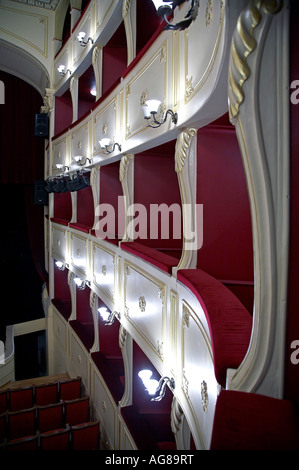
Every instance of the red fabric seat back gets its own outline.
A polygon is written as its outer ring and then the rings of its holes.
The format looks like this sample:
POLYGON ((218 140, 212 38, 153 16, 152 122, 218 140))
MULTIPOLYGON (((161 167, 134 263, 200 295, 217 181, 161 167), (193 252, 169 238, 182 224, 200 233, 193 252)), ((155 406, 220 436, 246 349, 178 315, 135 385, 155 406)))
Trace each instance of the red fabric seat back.
POLYGON ((79 425, 71 426, 71 434, 72 450, 98 450, 99 446, 99 439, 100 435, 99 426, 99 420, 94 422, 87 422, 79 425))
POLYGON ((8 411, 8 406, 7 393, 8 392, 4 391, 0 393, 0 414, 4 413, 4 412, 8 411))
POLYGON ((0 442, 1 444, 4 440, 6 436, 6 427, 7 417, 7 413, 4 413, 0 415, 0 442))
POLYGON ((53 430, 45 433, 40 434, 40 450, 69 450, 69 431, 70 433, 69 427, 65 427, 67 428, 62 428, 53 430))
POLYGON ((37 406, 42 405, 40 406, 56 403, 58 400, 58 382, 55 382, 55 383, 39 385, 35 386, 35 402, 37 406))
POLYGON ((12 440, 6 443, 5 450, 14 450, 12 451, 19 450, 37 450, 38 448, 38 437, 39 436, 35 435, 34 436, 30 436, 18 439, 12 440))
POLYGON ((65 402, 65 422, 71 426, 83 423, 89 420, 89 397, 83 397, 81 398, 65 402))
POLYGON ((76 399, 81 397, 81 378, 79 377, 77 378, 71 379, 64 381, 60 381, 60 399, 63 400, 71 400, 76 399))
POLYGON ((44 432, 64 427, 64 415, 63 402, 59 402, 59 403, 37 407, 37 427, 40 432, 44 432))
POLYGON ((26 410, 22 410, 15 412, 8 412, 7 416, 8 420, 7 425, 8 423, 8 432, 9 440, 16 439, 22 437, 33 435, 35 434, 36 427, 35 424, 35 416, 36 408, 35 407, 26 410))
POLYGON ((18 411, 24 409, 28 409, 32 407, 33 407, 34 402, 33 393, 33 386, 29 386, 31 387, 26 387, 17 389, 13 389, 9 390, 9 407, 10 411, 18 411))

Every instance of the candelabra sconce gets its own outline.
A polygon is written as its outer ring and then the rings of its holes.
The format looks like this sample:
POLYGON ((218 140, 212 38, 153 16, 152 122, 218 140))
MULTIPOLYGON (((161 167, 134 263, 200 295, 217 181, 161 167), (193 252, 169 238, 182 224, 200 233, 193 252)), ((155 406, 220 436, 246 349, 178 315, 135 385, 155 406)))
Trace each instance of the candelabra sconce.
POLYGON ((98 311, 102 318, 105 323, 106 326, 112 325, 114 322, 114 321, 116 317, 119 321, 120 319, 120 313, 116 311, 111 312, 110 313, 106 307, 100 307, 98 310, 98 311))
POLYGON ((152 374, 152 370, 141 370, 138 374, 144 385, 149 395, 152 396, 151 401, 160 401, 164 397, 166 389, 167 383, 173 391, 175 388, 175 382, 173 378, 166 377, 162 377, 159 381, 151 378, 152 374))
POLYGON ((63 271, 66 269, 64 268, 68 268, 70 266, 66 263, 64 263, 60 261, 56 261, 55 264, 59 270, 63 271))
POLYGON ((157 115, 161 102, 158 100, 148 100, 142 107, 143 109, 144 117, 147 121, 148 126, 154 128, 160 127, 160 126, 166 122, 168 114, 169 116, 170 114, 171 118, 171 119, 174 124, 177 124, 178 116, 176 112, 174 112, 170 109, 167 110, 164 115, 160 121, 157 119, 157 115))
POLYGON ((199 0, 191 0, 191 4, 190 8, 185 16, 185 19, 181 21, 176 24, 170 23, 166 17, 172 14, 176 6, 180 6, 181 4, 186 3, 186 0, 174 0, 170 1, 162 0, 152 0, 155 6, 158 15, 165 20, 166 24, 164 29, 177 30, 183 30, 189 27, 191 23, 195 20, 198 15, 199 4, 199 0))
POLYGON ((74 281, 76 285, 79 290, 84 290, 88 285, 90 288, 91 283, 89 282, 91 281, 85 280, 80 279, 82 278, 76 277, 75 276, 74 281))
POLYGON ((92 163, 92 160, 89 158, 78 155, 74 157, 75 162, 80 166, 85 166, 87 162, 90 164, 92 163))
POLYGON ((121 145, 117 143, 112 144, 109 138, 104 138, 99 141, 101 147, 105 152, 107 154, 113 153, 115 149, 116 145, 121 153, 121 145))
POLYGON ((60 75, 64 76, 69 72, 71 76, 71 70, 69 69, 65 70, 65 65, 59 65, 59 67, 57 69, 60 74, 60 75))
POLYGON ((62 164, 56 164, 56 168, 61 171, 64 172, 70 169, 69 168, 69 167, 62 164))
POLYGON ((87 47, 85 46, 89 43, 87 42, 91 42, 92 45, 94 42, 94 40, 90 37, 88 37, 87 41, 84 41, 84 39, 86 35, 86 33, 84 32, 79 32, 78 36, 77 37, 78 41, 79 39, 80 45, 83 47, 87 47))

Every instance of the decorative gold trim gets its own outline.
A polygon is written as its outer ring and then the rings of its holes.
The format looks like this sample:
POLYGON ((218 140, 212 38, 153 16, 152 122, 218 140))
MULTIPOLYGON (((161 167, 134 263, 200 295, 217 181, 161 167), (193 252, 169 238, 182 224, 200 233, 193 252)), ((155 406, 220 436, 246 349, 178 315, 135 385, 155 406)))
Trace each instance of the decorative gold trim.
POLYGON ((133 154, 126 154, 121 158, 119 168, 119 178, 120 182, 123 182, 125 178, 129 165, 134 156, 133 154))
POLYGON ((268 14, 276 14, 282 9, 282 0, 251 0, 248 7, 240 15, 238 19, 236 31, 233 37, 231 48, 231 54, 229 68, 229 88, 228 92, 229 98, 229 114, 231 122, 234 123, 235 119, 239 112, 239 109, 244 100, 244 94, 243 87, 244 83, 249 77, 251 72, 248 63, 248 56, 256 49, 257 43, 254 34, 256 27, 260 24, 262 17, 261 10, 268 14), (248 24, 248 18, 251 18, 248 24))
POLYGON ((139 308, 141 312, 145 312, 146 308, 146 301, 144 296, 141 296, 139 299, 139 308))
POLYGON ((177 139, 175 150, 175 170, 177 173, 181 172, 185 164, 186 159, 188 156, 191 142, 192 138, 196 135, 197 131, 193 128, 190 128, 180 133, 177 139))
POLYGON ((208 409, 209 400, 208 393, 207 383, 204 381, 202 381, 201 386, 201 400, 203 408, 203 410, 205 413, 208 409))

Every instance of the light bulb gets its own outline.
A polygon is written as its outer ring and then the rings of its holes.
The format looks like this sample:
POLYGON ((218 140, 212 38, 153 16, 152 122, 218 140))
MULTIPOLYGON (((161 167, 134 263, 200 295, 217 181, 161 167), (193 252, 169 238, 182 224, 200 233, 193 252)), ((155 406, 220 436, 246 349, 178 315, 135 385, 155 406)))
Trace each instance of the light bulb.
POLYGON ((100 307, 99 309, 98 307, 98 312, 99 312, 103 320, 106 321, 109 319, 110 314, 106 307, 100 307))
POLYGON ((109 146, 110 142, 110 139, 108 138, 104 138, 99 141, 101 147, 104 148, 107 146, 109 146))
POLYGON ((161 103, 159 100, 152 99, 154 100, 150 100, 146 101, 146 105, 148 106, 150 113, 152 113, 153 114, 158 112, 159 107, 161 103))

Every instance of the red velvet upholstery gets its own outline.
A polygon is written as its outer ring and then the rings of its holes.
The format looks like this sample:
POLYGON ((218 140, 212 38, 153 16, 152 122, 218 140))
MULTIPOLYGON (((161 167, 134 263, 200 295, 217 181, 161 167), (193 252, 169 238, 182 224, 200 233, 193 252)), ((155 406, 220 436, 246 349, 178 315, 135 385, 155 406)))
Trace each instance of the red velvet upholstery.
POLYGON ((40 434, 40 450, 69 450, 70 440, 70 430, 68 426, 66 428, 62 428, 40 434))
POLYGON ((87 422, 79 425, 71 426, 71 450, 98 450, 99 446, 99 439, 100 435, 99 426, 100 421, 96 421, 92 422, 87 422))
POLYGON ((8 442, 7 443, 5 447, 5 450, 15 451, 16 450, 37 450, 38 448, 38 436, 36 433, 36 435, 24 437, 19 439, 15 439, 8 442))
POLYGON ((34 406, 32 408, 15 412, 8 412, 7 414, 8 422, 7 420, 8 430, 8 436, 9 440, 36 434, 35 433, 35 412, 36 410, 34 406))
POLYGON ((76 399, 81 397, 81 377, 75 377, 77 378, 72 378, 68 380, 62 381, 59 382, 60 398, 62 400, 71 400, 76 399))
POLYGON ((69 223, 69 227, 74 228, 83 232, 88 233, 89 233, 89 232, 91 228, 90 226, 82 224, 83 223, 69 223))
POLYGON ((14 389, 9 390, 9 407, 10 411, 16 411, 24 409, 27 409, 32 407, 34 402, 33 393, 33 386, 29 386, 31 387, 26 387, 22 388, 14 389))
POLYGON ((8 392, 4 391, 0 393, 0 415, 8 410, 8 404, 7 393, 8 392))
POLYGON ((218 398, 216 405, 213 431, 210 449, 213 450, 299 450, 299 426, 298 411, 290 401, 277 399, 256 394, 236 391, 222 390, 218 398))
POLYGON ((228 368, 237 368, 243 360, 248 348, 250 340, 252 325, 252 317, 240 301, 235 297, 233 293, 210 275, 199 269, 189 270, 179 270, 177 274, 177 278, 192 291, 199 301, 205 313, 209 326, 212 344, 214 360, 215 374, 218 383, 225 387, 226 379, 226 372, 228 368))
POLYGON ((137 242, 122 242, 120 246, 123 249, 148 262, 162 270, 170 274, 172 273, 172 267, 177 266, 179 261, 177 258, 171 256, 161 252, 157 250, 141 244, 137 242))
POLYGON ((89 397, 82 397, 74 400, 65 401, 65 422, 71 426, 83 423, 89 420, 89 397))
POLYGON ((3 442, 6 436, 6 429, 7 417, 7 413, 4 413, 0 415, 0 445, 3 442))
POLYGON ((40 432, 44 432, 63 427, 64 423, 64 413, 63 402, 61 402, 43 406, 37 406, 37 427, 40 432))
POLYGON ((57 223, 61 225, 68 226, 69 222, 68 220, 63 219, 55 217, 52 217, 50 220, 55 223, 57 223))
POLYGON ((35 388, 35 404, 38 405, 47 405, 55 403, 58 401, 58 382, 53 382, 55 383, 36 385, 35 388))

